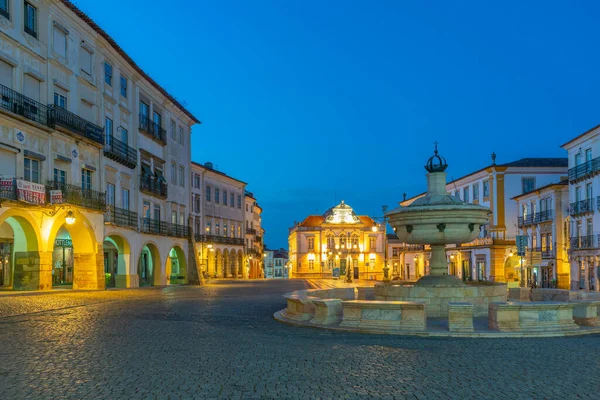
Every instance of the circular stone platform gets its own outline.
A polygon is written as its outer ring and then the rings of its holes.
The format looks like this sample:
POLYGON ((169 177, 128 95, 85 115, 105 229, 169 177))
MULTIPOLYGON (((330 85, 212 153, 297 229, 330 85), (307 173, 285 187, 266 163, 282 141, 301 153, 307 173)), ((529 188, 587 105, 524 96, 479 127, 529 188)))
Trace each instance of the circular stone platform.
POLYGON ((377 283, 375 286, 375 300, 396 301, 418 301, 426 303, 426 312, 428 317, 437 318, 444 318, 448 317, 448 303, 457 302, 465 302, 473 304, 473 311, 474 317, 487 317, 489 304, 493 302, 507 302, 507 285, 498 283, 494 284, 484 285, 444 286, 445 285, 431 286, 401 285, 392 283, 377 283))

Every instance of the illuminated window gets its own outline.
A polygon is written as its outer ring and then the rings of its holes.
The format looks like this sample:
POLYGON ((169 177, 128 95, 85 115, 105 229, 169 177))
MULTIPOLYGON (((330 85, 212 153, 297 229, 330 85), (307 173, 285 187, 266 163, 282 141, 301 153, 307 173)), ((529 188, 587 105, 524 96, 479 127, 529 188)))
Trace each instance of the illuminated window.
POLYGON ((312 260, 308 260, 309 270, 312 270, 310 271, 314 270, 314 260, 310 259, 312 260))
POLYGON ((312 237, 307 239, 308 241, 308 249, 310 250, 314 250, 314 238, 312 237))
POLYGON ((376 237, 370 237, 369 240, 369 245, 370 249, 375 250, 376 246, 376 237))

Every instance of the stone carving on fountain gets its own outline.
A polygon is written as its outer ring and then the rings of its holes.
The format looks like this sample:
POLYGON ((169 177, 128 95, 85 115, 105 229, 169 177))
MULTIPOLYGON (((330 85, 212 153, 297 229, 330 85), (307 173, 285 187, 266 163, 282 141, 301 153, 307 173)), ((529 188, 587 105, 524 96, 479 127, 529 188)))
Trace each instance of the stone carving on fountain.
POLYGON ((416 282, 415 286, 464 286, 463 282, 454 276, 448 275, 445 251, 446 245, 451 244, 458 245, 471 242, 479 236, 479 228, 487 222, 491 213, 489 208, 464 202, 446 191, 446 170, 448 165, 444 157, 439 154, 436 141, 434 154, 426 163, 428 189, 425 195, 407 206, 401 206, 386 213, 391 225, 394 229, 398 238, 406 244, 429 244, 431 248, 430 275, 423 276, 416 282))

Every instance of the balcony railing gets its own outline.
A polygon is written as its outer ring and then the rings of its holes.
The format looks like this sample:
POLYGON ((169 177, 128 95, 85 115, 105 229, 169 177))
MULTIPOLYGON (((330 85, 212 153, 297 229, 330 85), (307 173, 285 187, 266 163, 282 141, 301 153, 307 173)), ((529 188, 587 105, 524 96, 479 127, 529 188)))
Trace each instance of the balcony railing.
POLYGON ((141 191, 156 197, 165 198, 167 197, 167 186, 166 182, 162 181, 157 178, 153 176, 148 176, 140 175, 140 189, 141 191))
POLYGON ((547 249, 542 249, 541 252, 542 258, 546 259, 549 258, 554 258, 555 254, 555 249, 553 248, 550 249, 546 248, 547 249))
POLYGON ((166 130, 159 125, 154 122, 149 116, 143 114, 139 114, 139 129, 147 133, 154 139, 160 142, 164 145, 166 145, 166 130))
POLYGON ((149 218, 142 217, 140 220, 140 232, 164 236, 179 237, 184 238, 189 236, 189 230, 188 226, 170 223, 149 218))
POLYGON ((571 249, 589 249, 594 248, 594 235, 586 235, 588 236, 571 237, 570 240, 570 245, 571 249))
POLYGON ((30 120, 46 126, 53 127, 49 124, 48 117, 48 107, 13 90, 3 85, 0 85, 0 90, 1 96, 0 107, 13 113, 24 117, 30 120))
POLYGON ((257 232, 256 229, 250 228, 246 228, 246 234, 249 234, 256 235, 257 232))
POLYGON ((236 238, 220 236, 212 235, 201 235, 197 234, 193 236, 196 242, 209 243, 230 244, 235 245, 244 245, 244 238, 236 238))
MULTIPOLYGON (((105 197, 105 193, 89 189, 85 189, 77 185, 73 185, 55 181, 47 181, 46 186, 47 191, 52 190, 60 190, 62 193, 62 202, 91 209, 104 211, 106 206, 105 197)), ((48 194, 46 198, 51 198, 48 194)))
POLYGON ((137 151, 133 148, 129 146, 125 143, 111 136, 107 136, 104 151, 106 157, 124 165, 127 167, 132 169, 136 167, 137 163, 137 151))
POLYGON ((118 226, 135 229, 137 230, 138 226, 138 217, 137 213, 132 211, 112 206, 108 206, 105 212, 105 222, 114 224, 118 226))
POLYGON ((572 168, 568 170, 569 176, 569 181, 575 181, 597 172, 600 171, 600 157, 599 157, 588 161, 587 161, 577 166, 572 168))
POLYGON ((58 125, 82 137, 99 144, 104 145, 104 139, 103 128, 61 107, 54 105, 49 105, 49 118, 51 126, 58 125))
POLYGON ((570 214, 573 215, 577 215, 585 213, 589 213, 594 211, 593 206, 592 199, 585 199, 587 200, 583 200, 575 202, 570 204, 570 214))
POLYGON ((259 255, 259 253, 256 249, 248 247, 247 249, 246 247, 246 255, 257 256, 259 255))
POLYGON ((531 213, 523 217, 518 217, 518 226, 521 227, 526 225, 530 225, 553 220, 553 214, 552 210, 546 210, 541 212, 531 213))

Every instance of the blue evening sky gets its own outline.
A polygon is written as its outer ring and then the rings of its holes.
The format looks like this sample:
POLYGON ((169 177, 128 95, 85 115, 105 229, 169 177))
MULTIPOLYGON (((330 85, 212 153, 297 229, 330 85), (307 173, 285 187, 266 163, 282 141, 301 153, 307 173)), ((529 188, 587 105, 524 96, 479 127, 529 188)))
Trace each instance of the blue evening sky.
POLYGON ((211 161, 222 171, 247 182, 264 210, 265 242, 271 247, 287 247, 288 226, 312 213, 320 214, 343 198, 358 213, 381 216, 381 205, 395 206, 405 191, 409 196, 425 190, 424 166, 436 139, 449 163, 448 175, 455 178, 490 164, 490 153, 496 152, 498 164, 525 157, 565 157, 561 144, 600 122, 598 102, 600 90, 600 59, 598 23, 600 1, 314 1, 234 1, 80 0, 76 3, 123 46, 137 63, 204 122, 193 129, 192 159, 199 162, 211 161))

